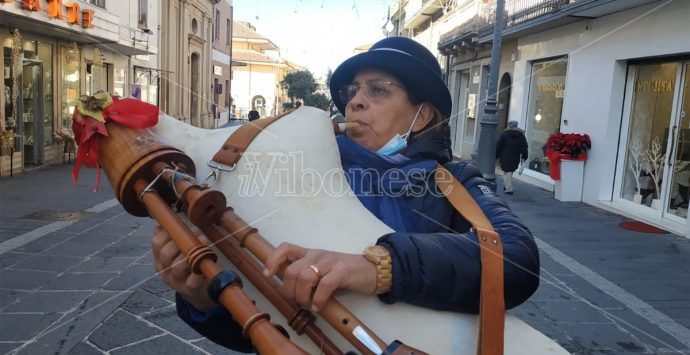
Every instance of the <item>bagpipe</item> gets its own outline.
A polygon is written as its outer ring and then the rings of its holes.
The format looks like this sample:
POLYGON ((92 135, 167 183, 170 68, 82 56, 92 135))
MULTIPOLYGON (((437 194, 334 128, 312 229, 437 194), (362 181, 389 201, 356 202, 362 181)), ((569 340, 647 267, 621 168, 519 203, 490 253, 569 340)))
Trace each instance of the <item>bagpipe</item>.
POLYGON ((135 216, 155 218, 186 256, 191 269, 209 280, 209 295, 227 309, 260 354, 340 354, 354 351, 364 354, 566 354, 560 346, 523 322, 497 308, 481 313, 500 317, 500 327, 492 329, 480 316, 433 310, 402 303, 386 305, 375 297, 349 292, 338 293, 315 315, 281 295, 277 278, 264 278, 262 263, 278 243, 289 242, 305 247, 358 254, 379 237, 393 231, 362 206, 350 188, 340 162, 333 125, 324 111, 309 107, 303 107, 284 116, 253 121, 242 126, 211 130, 194 127, 166 115, 159 115, 156 107, 131 99, 121 100, 98 94, 83 100, 75 110, 72 126, 79 146, 74 174, 75 179, 81 165, 103 168, 110 182, 115 195, 126 211, 135 216), (205 246, 178 215, 180 211, 212 241, 212 247, 205 246), (286 336, 272 322, 288 324, 286 336))

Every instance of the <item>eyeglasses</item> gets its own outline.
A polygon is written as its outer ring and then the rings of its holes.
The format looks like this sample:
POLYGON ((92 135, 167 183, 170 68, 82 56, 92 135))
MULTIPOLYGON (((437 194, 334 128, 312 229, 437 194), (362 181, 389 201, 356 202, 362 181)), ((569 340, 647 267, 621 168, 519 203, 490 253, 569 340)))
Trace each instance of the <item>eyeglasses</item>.
POLYGON ((350 84, 342 87, 338 92, 342 103, 346 104, 355 97, 361 88, 363 88, 365 95, 371 99, 387 98, 391 93, 389 86, 394 86, 404 90, 404 87, 394 82, 379 80, 371 80, 362 84, 358 83, 354 84, 350 84))

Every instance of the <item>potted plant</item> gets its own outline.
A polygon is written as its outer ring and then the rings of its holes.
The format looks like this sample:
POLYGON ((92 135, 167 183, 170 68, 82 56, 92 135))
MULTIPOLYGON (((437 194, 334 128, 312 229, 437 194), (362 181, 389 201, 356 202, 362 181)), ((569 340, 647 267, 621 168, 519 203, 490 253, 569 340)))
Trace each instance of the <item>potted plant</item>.
POLYGON ((591 148, 591 142, 590 138, 587 134, 565 133, 560 133, 560 132, 551 135, 547 140, 546 145, 547 155, 550 151, 557 152, 561 155, 561 159, 580 160, 586 160, 587 151, 591 148))
POLYGON ((558 132, 549 136, 545 145, 547 157, 550 163, 550 175, 553 180, 560 180, 560 160, 574 160, 583 161, 587 159, 587 152, 591 147, 591 142, 590 138, 587 134, 565 133, 558 132))

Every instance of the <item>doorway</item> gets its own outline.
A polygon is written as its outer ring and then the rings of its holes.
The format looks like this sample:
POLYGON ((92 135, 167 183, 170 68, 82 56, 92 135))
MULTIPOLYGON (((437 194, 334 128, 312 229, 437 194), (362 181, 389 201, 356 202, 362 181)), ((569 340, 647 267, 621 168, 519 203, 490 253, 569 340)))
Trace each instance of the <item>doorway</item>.
POLYGON ((509 119, 509 107, 511 94, 512 82, 511 77, 509 73, 504 73, 500 81, 499 87, 497 104, 498 110, 496 114, 497 116, 497 134, 499 134, 507 127, 507 123, 509 119))
POLYGON ((24 59, 23 64, 21 86, 20 94, 22 98, 20 107, 21 119, 21 124, 19 127, 22 138, 24 161, 24 165, 42 165, 44 162, 44 154, 45 150, 44 139, 44 127, 45 121, 49 118, 44 114, 43 76, 43 65, 41 61, 35 60, 24 59))
POLYGON ((690 111, 690 60, 634 64, 629 67, 625 99, 624 122, 627 132, 621 140, 620 152, 624 152, 618 166, 615 199, 648 216, 682 224, 686 221, 690 196, 690 120, 687 116, 690 111))
POLYGON ((190 83, 191 87, 190 94, 190 116, 192 124, 198 127, 202 127, 201 126, 199 111, 199 82, 200 78, 199 73, 199 54, 195 52, 191 54, 191 74, 190 83))
MULTIPOLYGON (((470 155, 468 154, 463 154, 463 140, 466 122, 469 117, 474 117, 473 113, 468 109, 469 91, 469 86, 470 82, 469 75, 469 70, 463 70, 458 72, 457 110, 455 122, 456 123, 454 140, 453 141, 453 152, 458 156, 465 157, 470 155)), ((471 105, 475 105, 473 101, 471 105)))

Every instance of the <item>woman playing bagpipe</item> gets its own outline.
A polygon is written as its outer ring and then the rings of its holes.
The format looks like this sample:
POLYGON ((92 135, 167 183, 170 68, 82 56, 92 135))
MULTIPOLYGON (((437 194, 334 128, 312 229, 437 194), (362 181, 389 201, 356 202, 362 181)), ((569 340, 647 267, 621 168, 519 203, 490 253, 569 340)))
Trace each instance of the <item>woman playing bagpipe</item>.
MULTIPOLYGON (((304 308, 318 311, 334 292, 350 291, 378 297, 385 304, 403 302, 436 310, 476 314, 480 308, 481 265, 477 236, 469 223, 438 190, 433 174, 439 164, 444 166, 469 192, 500 236, 503 252, 504 299, 506 308, 516 307, 532 295, 539 283, 539 258, 537 248, 530 232, 486 182, 476 168, 464 162, 452 161, 448 120, 451 110, 451 99, 436 59, 426 48, 408 38, 390 37, 375 43, 369 51, 349 58, 335 70, 329 84, 333 100, 350 125, 345 133, 336 137, 342 164, 352 190, 365 208, 394 231, 370 242, 371 246, 356 255, 283 243, 272 252, 265 263, 264 276, 270 278, 284 265, 282 293, 304 308)), ((185 322, 208 338, 224 346, 243 352, 253 351, 250 341, 242 336, 241 329, 226 310, 212 301, 206 293, 207 283, 202 277, 191 272, 178 248, 165 231, 157 227, 153 237, 154 264, 163 281, 177 293, 177 312, 185 322)))

